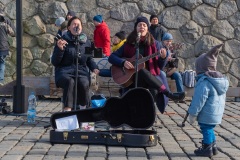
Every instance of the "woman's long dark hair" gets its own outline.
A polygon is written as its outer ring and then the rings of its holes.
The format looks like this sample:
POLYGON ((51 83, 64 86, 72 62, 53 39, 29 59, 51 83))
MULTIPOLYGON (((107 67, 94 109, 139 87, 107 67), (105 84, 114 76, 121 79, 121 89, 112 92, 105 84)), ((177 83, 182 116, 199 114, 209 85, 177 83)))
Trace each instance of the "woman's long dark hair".
MULTIPOLYGON (((136 28, 128 35, 127 40, 126 42, 130 44, 135 44, 136 42, 137 37, 137 33, 136 28)), ((154 42, 155 41, 154 38, 149 31, 148 31, 145 37, 144 43, 149 46, 151 46, 154 42)))

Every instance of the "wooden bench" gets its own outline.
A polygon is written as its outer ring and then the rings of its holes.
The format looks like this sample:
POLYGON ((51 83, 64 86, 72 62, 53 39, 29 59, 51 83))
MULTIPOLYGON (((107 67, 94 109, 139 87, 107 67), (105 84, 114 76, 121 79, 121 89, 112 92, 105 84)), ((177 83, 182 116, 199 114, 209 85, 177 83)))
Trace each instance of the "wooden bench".
MULTIPOLYGON (((23 85, 27 87, 30 87, 35 89, 36 95, 41 95, 50 96, 51 98, 62 97, 62 90, 61 88, 57 88, 55 84, 54 75, 47 77, 35 77, 23 76, 23 85)), ((94 94, 104 94, 106 97, 119 96, 119 90, 121 87, 113 81, 111 77, 103 77, 97 76, 96 75, 95 80, 97 83, 97 85, 91 85, 91 89, 94 94)), ((13 86, 17 85, 16 84, 16 80, 11 82, 3 86, 0 86, 0 95, 13 95, 13 86)), ((233 97, 240 98, 240 87, 230 87, 227 92, 227 97, 233 97)), ((176 92, 176 87, 175 82, 174 80, 168 79, 169 87, 172 92, 176 92)), ((194 88, 189 88, 185 87, 186 97, 192 97, 194 92, 194 88)), ((98 63, 101 59, 99 58, 94 59, 98 63)))
MULTIPOLYGON (((52 97, 52 98, 57 97, 61 97, 62 95, 62 90, 61 88, 57 88, 55 84, 54 77, 23 77, 23 85, 27 87, 30 87, 35 89, 36 95, 44 95, 52 97)), ((98 83, 98 90, 94 91, 93 92, 97 94, 103 94, 107 97, 112 96, 119 96, 119 92, 120 86, 115 83, 114 83, 112 79, 108 77, 99 77, 98 75, 97 79, 98 83)), ((0 86, 0 95, 13 95, 13 88, 16 84, 16 80, 11 82, 3 86, 0 86)), ((227 97, 235 97, 239 98, 240 96, 240 87, 229 87, 228 91, 227 92, 227 97)), ((185 87, 186 97, 192 97, 194 92, 194 88, 189 88, 185 87)), ((170 81, 169 86, 170 84, 170 90, 174 92, 175 81, 170 81)))

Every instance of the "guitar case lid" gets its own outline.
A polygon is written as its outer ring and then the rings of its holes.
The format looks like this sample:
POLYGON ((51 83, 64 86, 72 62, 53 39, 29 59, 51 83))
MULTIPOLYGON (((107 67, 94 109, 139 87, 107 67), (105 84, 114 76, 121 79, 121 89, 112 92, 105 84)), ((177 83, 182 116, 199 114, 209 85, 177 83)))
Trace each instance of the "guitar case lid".
POLYGON ((83 122, 90 122, 105 121, 113 128, 121 127, 123 125, 127 125, 134 129, 146 129, 152 126, 155 120, 156 113, 155 109, 154 100, 151 94, 147 89, 143 88, 133 88, 128 91, 121 97, 114 97, 108 98, 104 106, 100 108, 92 108, 81 110, 66 112, 62 112, 54 113, 50 119, 51 125, 53 129, 57 129, 55 120, 61 118, 67 117, 69 116, 76 115, 79 124, 83 122))

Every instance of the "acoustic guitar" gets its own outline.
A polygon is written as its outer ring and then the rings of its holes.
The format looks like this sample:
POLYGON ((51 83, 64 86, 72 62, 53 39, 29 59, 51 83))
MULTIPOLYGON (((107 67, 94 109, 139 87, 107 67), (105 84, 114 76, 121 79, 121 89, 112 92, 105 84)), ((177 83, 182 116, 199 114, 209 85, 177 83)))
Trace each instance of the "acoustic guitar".
MULTIPOLYGON (((128 87, 129 86, 133 83, 133 79, 132 77, 135 72, 136 72, 135 69, 126 69, 125 67, 121 67, 114 65, 112 65, 111 70, 113 81, 118 84, 124 87, 128 87)), ((161 53, 158 52, 151 55, 144 57, 141 55, 139 55, 138 62, 138 72, 141 68, 142 70, 145 66, 144 62, 148 61, 148 60, 157 56, 161 53)), ((131 58, 123 58, 125 59, 133 64, 134 67, 135 65, 136 57, 135 55, 131 58)))

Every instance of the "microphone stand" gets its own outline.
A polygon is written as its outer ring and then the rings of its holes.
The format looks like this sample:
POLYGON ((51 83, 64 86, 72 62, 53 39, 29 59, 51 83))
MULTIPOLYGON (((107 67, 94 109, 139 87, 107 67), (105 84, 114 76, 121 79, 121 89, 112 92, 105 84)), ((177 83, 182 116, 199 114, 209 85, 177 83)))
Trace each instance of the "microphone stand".
MULTIPOLYGON (((79 35, 76 35, 74 36, 75 42, 74 41, 76 53, 75 58, 76 58, 75 61, 76 66, 75 79, 75 83, 74 98, 74 110, 76 110, 77 104, 77 92, 78 76, 78 59, 81 55, 81 53, 79 51, 79 41, 80 43, 79 39, 79 35)), ((77 30, 76 31, 77 33, 77 30)))
POLYGON ((139 44, 140 38, 136 40, 135 46, 136 50, 136 54, 134 55, 136 55, 135 64, 135 88, 137 88, 138 78, 138 66, 139 52, 139 44))

